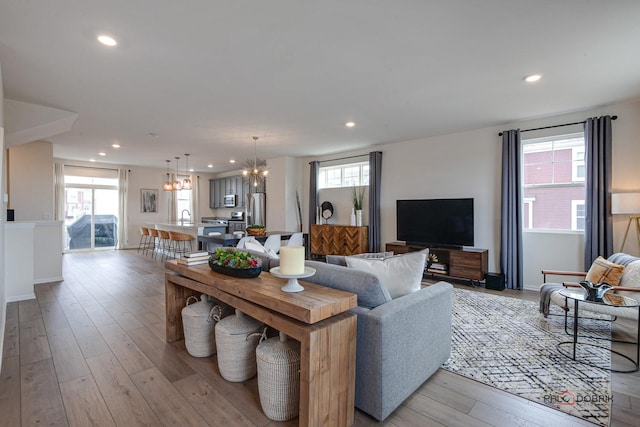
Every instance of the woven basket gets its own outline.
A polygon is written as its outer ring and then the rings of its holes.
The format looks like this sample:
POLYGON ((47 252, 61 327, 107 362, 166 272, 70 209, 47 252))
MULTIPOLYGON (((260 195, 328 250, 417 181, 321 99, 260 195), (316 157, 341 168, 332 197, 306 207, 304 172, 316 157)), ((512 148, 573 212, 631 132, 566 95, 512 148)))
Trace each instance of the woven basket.
POLYGON ((196 297, 192 296, 188 298, 187 305, 181 310, 186 349, 191 356, 198 357, 208 357, 216 353, 216 346, 214 330, 216 324, 218 320, 231 314, 233 309, 225 304, 219 302, 215 300, 209 300, 208 295, 202 294, 201 301, 191 304, 192 300, 198 301, 196 297))
POLYGON ((256 236, 261 236, 265 234, 266 230, 265 228, 247 228, 246 231, 249 235, 256 236))
POLYGON ((285 421, 293 419, 298 415, 299 407, 300 365, 300 344, 296 341, 287 339, 285 335, 280 332, 280 337, 276 337, 265 340, 258 345, 256 352, 259 395, 262 408, 268 418, 275 421, 285 421))
POLYGON ((240 382, 245 381, 255 376, 257 371, 256 364, 255 350, 259 342, 259 335, 264 325, 258 321, 247 316, 238 310, 236 310, 234 315, 229 316, 221 320, 217 324, 215 328, 215 337, 217 345, 217 356, 219 369, 220 373, 225 380, 232 382, 240 382))

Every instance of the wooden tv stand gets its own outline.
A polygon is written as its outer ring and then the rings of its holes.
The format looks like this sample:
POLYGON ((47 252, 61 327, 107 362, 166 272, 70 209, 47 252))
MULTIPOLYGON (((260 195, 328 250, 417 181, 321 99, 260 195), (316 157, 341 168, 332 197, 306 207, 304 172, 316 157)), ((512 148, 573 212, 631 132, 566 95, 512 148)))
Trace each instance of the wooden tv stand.
MULTIPOLYGON (((474 285, 483 280, 488 271, 488 250, 484 249, 469 248, 463 249, 437 248, 429 248, 430 253, 435 254, 438 258, 438 262, 447 266, 447 270, 442 272, 425 271, 425 274, 460 279, 470 280, 474 285)), ((385 245, 385 251, 392 251, 397 254, 419 251, 426 248, 421 246, 409 245, 403 242, 392 242, 385 245)))

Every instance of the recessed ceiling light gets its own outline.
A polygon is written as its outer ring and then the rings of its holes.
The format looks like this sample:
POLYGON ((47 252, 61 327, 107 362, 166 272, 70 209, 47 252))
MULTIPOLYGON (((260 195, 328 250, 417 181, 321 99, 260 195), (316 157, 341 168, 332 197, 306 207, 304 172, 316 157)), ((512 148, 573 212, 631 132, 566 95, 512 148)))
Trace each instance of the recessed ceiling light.
POLYGON ((106 156, 106 152, 99 152, 98 155, 102 156, 106 156))
POLYGON ((542 75, 540 74, 533 74, 525 77, 524 78, 525 82, 529 83, 533 83, 539 81, 542 77, 542 75))
POLYGON ((89 161, 92 162, 96 162, 96 160, 92 158, 90 158, 89 161))
POLYGON ((120 145, 116 143, 112 144, 112 147, 118 149, 116 148, 120 148, 120 145))
POLYGON ((99 35, 97 38, 100 43, 106 46, 108 46, 112 47, 117 45, 117 41, 113 38, 109 36, 105 35, 99 35))
POLYGON ((194 172, 194 169, 193 168, 189 168, 190 173, 191 172, 194 172))
POLYGON ((208 164, 207 167, 209 168, 213 168, 213 164, 208 164))
POLYGON ((345 126, 350 127, 350 128, 355 126, 355 122, 347 122, 346 124, 345 122, 345 126))
POLYGON ((236 161, 235 159, 230 159, 229 162, 230 163, 234 164, 236 161))

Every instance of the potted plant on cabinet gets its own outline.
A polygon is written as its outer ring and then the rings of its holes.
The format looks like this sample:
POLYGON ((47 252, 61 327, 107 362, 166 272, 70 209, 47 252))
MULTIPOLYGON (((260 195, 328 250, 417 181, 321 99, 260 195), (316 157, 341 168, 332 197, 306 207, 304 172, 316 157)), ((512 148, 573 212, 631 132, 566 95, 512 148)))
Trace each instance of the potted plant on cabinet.
POLYGON ((362 226, 362 212, 363 204, 365 193, 365 187, 358 187, 354 186, 352 189, 352 196, 353 210, 355 214, 355 224, 353 224, 353 215, 352 218, 352 225, 362 226))

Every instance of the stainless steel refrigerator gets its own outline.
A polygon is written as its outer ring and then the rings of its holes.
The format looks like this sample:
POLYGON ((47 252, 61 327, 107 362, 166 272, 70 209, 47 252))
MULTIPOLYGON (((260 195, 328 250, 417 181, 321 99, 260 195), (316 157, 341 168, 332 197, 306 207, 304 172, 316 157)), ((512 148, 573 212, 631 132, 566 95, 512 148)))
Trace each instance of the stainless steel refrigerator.
POLYGON ((247 195, 247 200, 246 204, 247 210, 247 225, 262 225, 266 226, 266 193, 251 193, 247 195))

